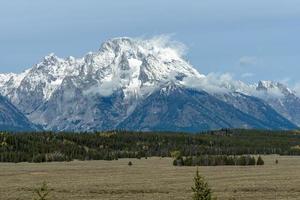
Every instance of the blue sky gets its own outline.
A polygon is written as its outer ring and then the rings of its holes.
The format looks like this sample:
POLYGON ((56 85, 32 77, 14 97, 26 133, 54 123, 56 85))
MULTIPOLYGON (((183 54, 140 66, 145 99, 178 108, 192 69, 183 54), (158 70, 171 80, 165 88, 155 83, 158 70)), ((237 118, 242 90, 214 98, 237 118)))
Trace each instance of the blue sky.
POLYGON ((0 72, 19 72, 35 64, 44 56, 52 52, 61 57, 72 56, 81 57, 89 51, 96 51, 102 42, 110 38, 123 36, 136 37, 150 37, 163 34, 170 34, 174 40, 180 41, 188 47, 187 58, 201 73, 231 73, 235 78, 250 82, 254 82, 261 79, 279 80, 292 85, 299 82, 300 66, 299 62, 300 56, 300 0, 294 0, 169 0, 111 0, 107 1, 97 0, 32 0, 28 1, 20 0, 0 0, 0 72))

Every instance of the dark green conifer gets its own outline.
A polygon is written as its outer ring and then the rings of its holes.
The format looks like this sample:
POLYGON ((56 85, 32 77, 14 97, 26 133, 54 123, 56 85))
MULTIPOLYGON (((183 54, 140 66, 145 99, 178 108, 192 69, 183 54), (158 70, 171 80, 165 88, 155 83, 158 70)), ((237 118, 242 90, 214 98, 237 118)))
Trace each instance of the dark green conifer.
POLYGON ((51 190, 49 190, 46 182, 43 182, 41 187, 34 190, 36 191, 34 191, 36 198, 35 196, 34 200, 48 200, 49 198, 48 199, 50 191, 51 190))
POLYGON ((260 165, 264 165, 264 162, 261 156, 259 156, 257 160, 257 163, 255 164, 260 165))
POLYGON ((211 190, 208 185, 208 184, 204 179, 199 173, 199 171, 197 168, 196 175, 194 178, 194 187, 192 187, 193 195, 193 200, 210 200, 212 199, 211 190))

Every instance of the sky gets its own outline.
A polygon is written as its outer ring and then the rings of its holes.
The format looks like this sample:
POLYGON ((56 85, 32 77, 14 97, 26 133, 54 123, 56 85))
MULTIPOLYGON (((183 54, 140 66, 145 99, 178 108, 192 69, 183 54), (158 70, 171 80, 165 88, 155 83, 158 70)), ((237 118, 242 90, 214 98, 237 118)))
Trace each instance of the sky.
POLYGON ((108 39, 116 37, 151 37, 159 35, 170 35, 172 39, 183 43, 187 46, 186 58, 200 73, 207 74, 211 73, 222 74, 226 73, 231 74, 234 78, 248 82, 255 82, 259 80, 276 80, 300 88, 300 81, 299 77, 300 71, 300 0, 294 0, 183 0, 85 0, 0 0, 0 73, 11 72, 20 72, 39 62, 45 56, 52 52, 61 57, 73 56, 81 57, 90 51, 97 51, 102 43, 108 39))

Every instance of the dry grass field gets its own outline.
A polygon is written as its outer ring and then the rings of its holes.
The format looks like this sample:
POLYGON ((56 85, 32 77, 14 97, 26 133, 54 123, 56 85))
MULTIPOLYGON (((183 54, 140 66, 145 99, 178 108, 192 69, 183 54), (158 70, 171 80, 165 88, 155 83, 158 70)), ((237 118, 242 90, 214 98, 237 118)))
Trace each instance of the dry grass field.
MULTIPOLYGON (((146 200, 186 200, 191 199, 191 187, 193 183, 193 178, 196 168, 194 167, 176 167, 172 166, 172 159, 166 158, 151 158, 142 160, 131 159, 133 166, 128 166, 129 159, 125 159, 114 161, 87 161, 83 162, 77 161, 66 163, 48 163, 36 164, 24 163, 14 164, 0 163, 0 200, 32 200, 33 189, 41 185, 44 180, 48 182, 53 200, 146 200)), ((221 166, 215 167, 199 167, 201 174, 205 176, 218 199, 271 199, 300 199, 300 157, 292 157, 264 156, 266 166, 236 167, 221 166), (279 164, 275 165, 275 159, 279 159, 279 164)))

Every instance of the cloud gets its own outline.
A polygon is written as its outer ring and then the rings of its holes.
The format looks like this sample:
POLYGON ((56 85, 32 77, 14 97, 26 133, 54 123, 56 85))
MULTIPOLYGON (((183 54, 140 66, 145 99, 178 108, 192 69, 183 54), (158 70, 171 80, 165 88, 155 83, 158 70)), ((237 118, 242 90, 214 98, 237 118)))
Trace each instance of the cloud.
POLYGON ((242 66, 247 66, 256 65, 257 63, 257 58, 252 56, 244 56, 240 58, 239 61, 239 66, 244 67, 242 66))
POLYGON ((151 38, 142 38, 144 37, 137 38, 133 38, 137 41, 144 47, 146 51, 151 52, 151 54, 158 56, 170 57, 171 58, 175 57, 176 58, 180 57, 185 56, 188 50, 187 46, 184 44, 180 42, 173 40, 172 38, 174 34, 164 34, 156 36, 155 36, 151 38))
MULTIPOLYGON (((200 79, 196 78, 192 79, 188 77, 184 79, 184 85, 194 88, 194 89, 203 90, 209 93, 216 94, 232 92, 237 92, 252 96, 255 96, 261 98, 279 98, 283 96, 283 94, 279 87, 269 87, 267 91, 263 90, 257 90, 257 84, 248 84, 242 81, 241 81, 234 79, 233 75, 228 73, 222 74, 215 73, 211 73, 206 76, 200 79)), ((300 95, 300 82, 297 88, 296 88, 300 95)))
POLYGON ((190 88, 192 88, 198 90, 203 90, 209 93, 225 93, 230 91, 226 88, 222 87, 220 87, 218 80, 217 75, 213 74, 211 74, 207 76, 199 79, 200 78, 194 77, 185 77, 182 82, 183 84, 184 85, 190 88))
POLYGON ((249 78, 254 76, 254 74, 249 72, 245 73, 240 76, 243 78, 249 78))
POLYGON ((162 35, 156 36, 150 39, 149 41, 159 46, 160 47, 165 48, 169 48, 173 49, 180 55, 184 55, 186 54, 188 49, 186 45, 178 41, 173 40, 172 37, 174 37, 170 34, 166 34, 162 35))
POLYGON ((282 79, 278 82, 285 84, 285 85, 289 85, 289 84, 291 80, 291 78, 287 77, 282 79))
POLYGON ((228 73, 223 74, 215 73, 211 73, 206 76, 199 79, 200 78, 194 78, 186 77, 183 81, 184 85, 191 87, 195 89, 203 90, 209 93, 225 93, 234 91, 239 92, 245 93, 249 93, 250 87, 246 84, 240 81, 235 80, 232 74, 228 73))

